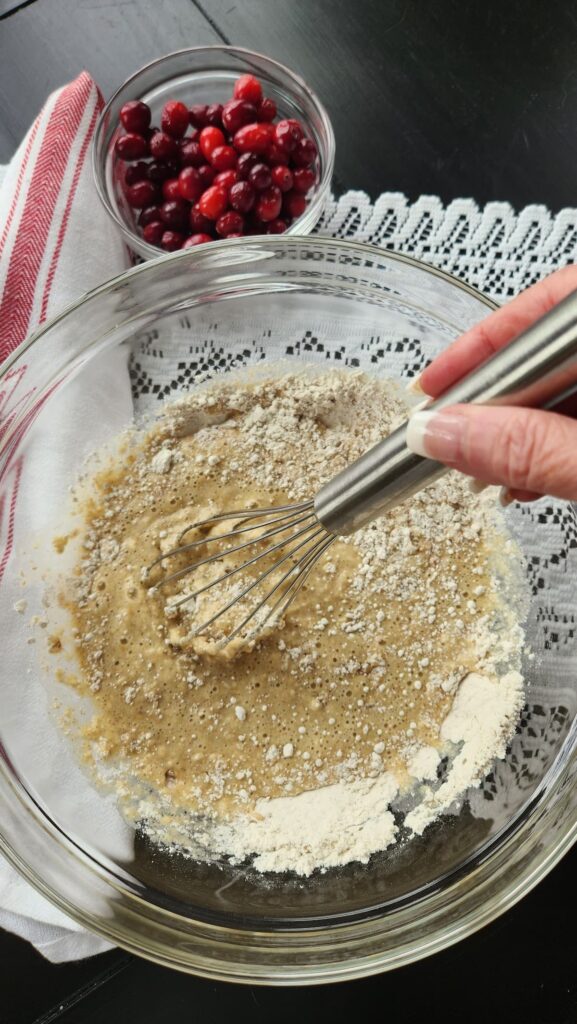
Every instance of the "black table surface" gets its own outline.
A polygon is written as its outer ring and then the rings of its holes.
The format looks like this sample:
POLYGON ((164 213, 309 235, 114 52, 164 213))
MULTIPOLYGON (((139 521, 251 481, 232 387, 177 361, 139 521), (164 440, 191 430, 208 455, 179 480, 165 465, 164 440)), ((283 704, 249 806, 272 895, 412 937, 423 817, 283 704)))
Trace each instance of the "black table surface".
MULTIPOLYGON (((412 199, 425 192, 446 200, 471 196, 480 203, 507 199, 516 209, 535 201, 556 210, 577 204, 577 6, 569 0, 215 0, 0 0, 0 162, 8 160, 50 90, 87 68, 108 96, 130 72, 161 54, 187 46, 225 42, 259 50, 298 70, 326 102, 338 140, 334 189, 361 188, 374 197, 384 190, 402 191, 412 199)), ((571 923, 577 867, 576 849, 522 903, 480 933, 428 960, 380 977, 321 988, 284 990, 216 984, 159 968, 116 950, 77 964, 51 965, 15 936, 0 932, 0 1020, 1 1024, 154 1022, 253 1020, 295 1021, 321 1018, 338 1022, 363 1014, 398 1022, 481 1022, 522 1021, 526 1024, 574 1024, 577 1020, 577 930, 571 923)))

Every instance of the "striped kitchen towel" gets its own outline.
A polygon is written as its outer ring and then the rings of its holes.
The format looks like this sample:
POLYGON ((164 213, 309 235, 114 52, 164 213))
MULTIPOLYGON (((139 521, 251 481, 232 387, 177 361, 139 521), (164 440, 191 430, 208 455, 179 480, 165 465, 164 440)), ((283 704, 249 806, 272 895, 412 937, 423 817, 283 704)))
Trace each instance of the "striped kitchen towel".
MULTIPOLYGON (((128 252, 101 205, 93 182, 90 155, 91 143, 103 100, 89 74, 83 72, 77 79, 51 95, 9 165, 0 177, 0 363, 40 324, 87 291, 125 269, 130 263, 128 252)), ((33 889, 0 855, 0 925, 30 941, 49 959, 56 962, 81 958, 109 948, 104 940, 83 930, 33 889)), ((0 505, 0 517, 10 513, 0 505)))

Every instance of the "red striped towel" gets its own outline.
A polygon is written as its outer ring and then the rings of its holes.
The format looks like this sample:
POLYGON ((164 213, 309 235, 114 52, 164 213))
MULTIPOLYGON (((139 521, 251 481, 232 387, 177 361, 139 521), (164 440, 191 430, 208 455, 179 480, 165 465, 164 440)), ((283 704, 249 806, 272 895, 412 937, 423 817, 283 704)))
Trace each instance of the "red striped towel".
MULTIPOLYGON (((0 363, 22 342, 33 329, 88 290, 129 266, 128 252, 101 205, 92 180, 90 145, 103 100, 89 74, 83 72, 76 80, 51 95, 5 172, 0 189, 0 363)), ((0 925, 30 940, 49 960, 62 961, 88 956, 107 948, 105 941, 84 931, 30 887, 7 863, 0 860, 0 925)), ((0 535, 9 543, 12 535, 9 502, 0 503, 0 535)), ((6 396, 0 390, 0 407, 6 396)))

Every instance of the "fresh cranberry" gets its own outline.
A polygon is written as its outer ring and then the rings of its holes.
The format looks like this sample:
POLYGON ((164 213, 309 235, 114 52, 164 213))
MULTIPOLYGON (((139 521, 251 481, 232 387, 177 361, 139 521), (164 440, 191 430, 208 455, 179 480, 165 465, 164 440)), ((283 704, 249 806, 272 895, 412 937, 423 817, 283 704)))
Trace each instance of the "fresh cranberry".
POLYGON ((295 219, 301 216, 304 212, 306 208, 306 200, 303 194, 292 191, 285 194, 283 200, 283 212, 290 218, 295 219))
POLYGON ((160 212, 160 208, 156 205, 145 207, 140 213, 138 217, 138 222, 139 226, 144 227, 148 224, 161 219, 160 212))
POLYGON ((193 167, 185 167, 180 173, 177 182, 177 189, 179 197, 190 202, 196 202, 202 193, 203 188, 198 170, 193 167))
POLYGON ((258 157, 253 153, 244 153, 239 157, 236 169, 240 179, 246 179, 250 170, 258 161, 258 157))
POLYGON ((209 106, 197 104, 189 107, 189 121, 192 126, 199 129, 205 127, 208 123, 207 117, 208 107, 209 106))
POLYGON ((240 99, 234 99, 224 104, 222 115, 222 122, 227 131, 233 134, 246 124, 253 122, 257 120, 257 110, 252 104, 240 99))
POLYGON ((147 178, 148 164, 142 160, 137 163, 127 166, 125 171, 124 180, 126 185, 129 186, 147 178))
POLYGON ((232 208, 241 213, 246 213, 251 210, 255 199, 255 193, 253 188, 247 181, 241 181, 231 187, 229 194, 229 201, 232 208))
POLYGON ((265 153, 268 149, 274 136, 274 127, 268 123, 260 123, 256 122, 244 126, 235 133, 233 143, 238 152, 265 153))
POLYGON ((231 169, 220 172, 216 175, 213 182, 214 185, 224 188, 228 191, 234 184, 238 182, 238 176, 235 169, 231 169))
POLYGON ((190 226, 194 234, 195 233, 208 233, 212 230, 213 226, 210 220, 201 213, 196 203, 190 211, 190 226))
POLYGON ((225 189, 215 186, 211 186, 203 193, 198 202, 198 206, 201 213, 207 218, 212 221, 216 221, 226 210, 228 203, 228 195, 225 189))
POLYGON ((276 104, 272 99, 264 97, 258 110, 258 114, 259 120, 267 122, 272 122, 277 114, 277 109, 276 104))
POLYGON ((224 171, 235 167, 238 160, 238 156, 234 148, 228 145, 222 145, 213 149, 210 155, 210 162, 216 171, 224 171))
POLYGON ((293 171, 294 190, 305 195, 316 182, 316 173, 310 168, 298 168, 293 171))
POLYGON ((165 226, 160 220, 156 220, 144 225, 142 234, 145 241, 149 244, 155 246, 160 246, 163 234, 166 230, 165 226))
POLYGON ((257 163, 250 169, 248 176, 248 180, 255 190, 260 191, 270 187, 272 180, 271 171, 267 164, 263 163, 257 163))
POLYGON ((271 165, 277 165, 275 164, 286 165, 289 163, 290 156, 283 148, 273 141, 267 152, 267 159, 271 165))
POLYGON ((128 203, 132 207, 141 209, 153 205, 158 197, 157 187, 147 179, 126 187, 125 192, 128 203))
POLYGON ((241 233, 244 226, 244 220, 240 213, 233 211, 228 211, 218 218, 216 222, 216 231, 220 236, 225 237, 233 233, 241 233))
POLYGON ((267 223, 266 234, 277 234, 284 233, 288 228, 287 222, 279 218, 267 223))
POLYGON ((206 126, 200 133, 199 142, 201 150, 206 160, 209 160, 214 148, 225 146, 225 137, 221 129, 213 126, 206 126))
POLYGON ((147 155, 149 150, 149 145, 146 139, 143 135, 135 133, 128 133, 117 138, 115 145, 115 151, 117 156, 123 160, 137 160, 147 155))
POLYGON ((272 168, 271 173, 272 182, 283 192, 289 191, 293 185, 293 174, 287 166, 279 164, 272 168))
POLYGON ((178 171, 176 162, 170 161, 161 161, 153 160, 148 165, 147 175, 150 180, 156 183, 160 183, 169 178, 175 177, 178 171))
POLYGON ((207 243, 212 241, 213 239, 211 235, 207 233, 198 233, 190 236, 186 239, 182 247, 185 248, 193 247, 198 245, 207 243))
POLYGON ((179 148, 175 139, 163 131, 158 131, 150 138, 150 153, 155 159, 164 160, 176 160, 179 155, 179 148))
POLYGON ((180 154, 181 162, 183 167, 189 166, 198 167, 205 161, 198 141, 194 140, 185 139, 180 149, 180 154))
POLYGON ((223 104, 215 103, 207 106, 206 117, 206 121, 207 125, 218 127, 222 127, 223 104))
POLYGON ((247 74, 243 74, 235 83, 233 91, 233 95, 235 99, 244 100, 258 107, 262 100, 263 96, 261 84, 253 75, 247 74))
POLYGON ((299 123, 292 119, 286 119, 278 122, 274 128, 275 136, 275 140, 286 152, 291 153, 295 148, 303 136, 302 128, 299 123))
POLYGON ((298 167, 307 167, 313 164, 318 154, 317 146, 312 139, 303 138, 298 142, 291 155, 293 164, 298 167))
POLYGON ((132 100, 124 104, 120 111, 120 121, 127 132, 145 135, 151 123, 151 111, 146 103, 136 100, 132 100))
POLYGON ((183 234, 177 231, 171 230, 165 230, 161 239, 161 245, 164 250, 171 252, 182 248, 184 240, 183 234))
POLYGON ((213 183, 215 175, 214 169, 208 164, 204 164, 197 168, 203 189, 207 188, 213 183))
POLYGON ((165 201, 177 200, 183 198, 180 193, 179 186, 179 179, 175 177, 165 180, 162 184, 162 194, 165 201))
POLYGON ((275 220, 279 215, 282 203, 282 194, 279 188, 273 185, 259 194, 254 209, 255 217, 262 222, 267 222, 275 220))
POLYGON ((189 119, 188 109, 183 102, 175 100, 170 100, 164 105, 161 116, 161 130, 174 138, 181 138, 185 133, 188 127, 189 119))
POLYGON ((161 219, 168 228, 177 229, 184 227, 188 220, 189 205, 181 199, 165 201, 160 208, 161 219))

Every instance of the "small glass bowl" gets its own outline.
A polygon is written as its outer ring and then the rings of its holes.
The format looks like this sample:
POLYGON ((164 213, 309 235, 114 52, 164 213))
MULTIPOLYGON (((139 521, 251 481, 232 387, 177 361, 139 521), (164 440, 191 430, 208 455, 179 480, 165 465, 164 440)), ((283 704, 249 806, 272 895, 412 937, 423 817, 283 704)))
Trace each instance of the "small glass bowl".
POLYGON ((96 128, 92 154, 94 178, 99 197, 131 249, 145 259, 156 258, 162 250, 145 242, 136 230, 136 213, 127 203, 123 193, 121 178, 123 163, 114 154, 114 144, 121 131, 119 124, 120 110, 127 101, 137 99, 146 102, 151 107, 153 124, 159 125, 161 109, 169 99, 181 100, 187 104, 224 102, 231 98, 235 80, 242 74, 252 73, 261 81, 265 95, 276 101, 279 118, 294 117, 301 121, 308 136, 316 143, 318 151, 318 182, 309 194, 306 211, 292 223, 287 233, 302 235, 309 234, 320 217, 330 186, 334 164, 335 146, 333 129, 326 110, 316 95, 300 77, 283 65, 263 55, 244 49, 228 46, 208 46, 180 50, 153 61, 132 75, 114 94, 103 110, 96 128))

